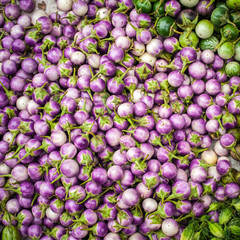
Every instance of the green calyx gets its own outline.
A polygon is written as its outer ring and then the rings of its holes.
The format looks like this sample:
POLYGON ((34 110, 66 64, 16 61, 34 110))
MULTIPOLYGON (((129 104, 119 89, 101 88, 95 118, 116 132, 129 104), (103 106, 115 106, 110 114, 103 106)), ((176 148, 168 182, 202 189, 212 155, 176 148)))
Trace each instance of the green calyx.
POLYGON ((50 237, 51 236, 56 239, 57 239, 58 235, 59 228, 56 226, 57 227, 53 227, 50 233, 50 237))
POLYGON ((175 158, 179 160, 180 162, 180 164, 184 164, 189 165, 189 163, 188 156, 190 155, 185 155, 187 156, 172 156, 175 158))
POLYGON ((161 189, 160 192, 156 192, 157 197, 161 199, 163 204, 164 200, 165 199, 169 196, 169 193, 164 191, 161 189))
POLYGON ((45 217, 45 215, 46 211, 49 206, 47 204, 43 203, 44 204, 39 205, 39 208, 41 212, 41 218, 40 216, 41 219, 45 217))
POLYGON ((49 87, 52 95, 55 95, 61 93, 59 92, 63 92, 63 91, 58 85, 54 83, 55 84, 51 84, 49 87))
POLYGON ((148 67, 145 62, 141 67, 137 67, 136 72, 136 73, 140 76, 141 80, 147 80, 152 72, 148 67))
POLYGON ((130 8, 126 6, 124 2, 120 2, 122 3, 118 2, 118 8, 113 12, 116 13, 126 13, 129 9, 130 8))
POLYGON ((115 229, 116 232, 118 232, 122 230, 123 228, 127 228, 121 225, 115 220, 113 220, 114 222, 111 227, 115 229))
MULTIPOLYGON (((40 107, 37 109, 43 109, 47 114, 51 114, 53 110, 51 107, 51 103, 49 102, 47 102, 44 107, 40 107)), ((53 125, 52 121, 54 120, 49 121, 51 120, 47 120, 48 124, 50 125, 51 129, 54 129, 55 125, 53 127, 53 125)))
POLYGON ((171 106, 174 113, 181 113, 182 108, 183 104, 177 100, 172 102, 171 101, 171 106))
POLYGON ((12 97, 16 95, 15 94, 14 92, 9 90, 3 85, 1 81, 0 82, 0 83, 4 90, 6 95, 7 95, 7 96, 10 101, 12 97))
POLYGON ((95 123, 91 123, 85 122, 79 127, 83 132, 90 133, 92 128, 94 124, 95 123))
POLYGON ((106 154, 102 157, 100 158, 103 159, 104 162, 107 162, 112 161, 113 152, 108 150, 106 150, 105 153, 106 154))
POLYGON ((153 79, 153 80, 147 82, 147 87, 148 91, 151 91, 149 92, 154 93, 160 89, 159 86, 158 82, 157 81, 153 79))
POLYGON ((74 67, 74 72, 73 76, 70 76, 69 80, 69 84, 73 86, 76 86, 77 84, 78 78, 79 77, 75 75, 76 70, 74 67))
POLYGON ((1 124, 4 116, 4 114, 2 113, 0 113, 0 122, 1 124))
POLYGON ((112 122, 109 116, 105 115, 106 116, 100 116, 99 119, 99 123, 102 129, 103 128, 104 128, 105 125, 111 125, 112 123, 112 122))
POLYGON ((161 146, 162 148, 161 137, 160 135, 159 137, 155 136, 155 138, 151 140, 151 144, 155 146, 161 146))
POLYGON ((169 93, 169 86, 170 86, 167 79, 165 80, 164 81, 160 83, 160 87, 161 89, 167 91, 165 92, 169 93))
POLYGON ((93 138, 91 140, 91 142, 95 148, 96 148, 101 145, 104 145, 103 136, 97 135, 93 136, 93 138))
MULTIPOLYGON (((193 147, 192 150, 193 153, 196 157, 201 153, 209 149, 207 148, 201 148, 193 147)), ((205 164, 205 166, 209 166, 210 165, 206 165, 204 162, 203 165, 205 164)))
POLYGON ((155 214, 153 215, 152 215, 148 218, 151 220, 151 224, 161 224, 163 220, 162 219, 160 215, 162 214, 155 214))
POLYGON ((30 83, 24 91, 24 95, 25 94, 28 96, 32 96, 34 90, 34 86, 33 88, 31 84, 30 83))
POLYGON ((50 50, 54 45, 54 42, 53 42, 48 39, 46 39, 43 44, 42 44, 40 48, 41 48, 43 52, 50 50))
POLYGON ((80 230, 87 230, 88 232, 88 229, 85 229, 86 225, 85 225, 81 222, 77 222, 72 225, 72 230, 75 230, 80 227, 84 227, 80 230))
POLYGON ((6 108, 6 111, 5 111, 9 117, 11 120, 11 118, 16 117, 15 110, 10 108, 6 108))
MULTIPOLYGON (((82 154, 82 157, 81 164, 86 166, 90 166, 92 164, 93 160, 89 154, 82 154)), ((84 172, 87 173, 91 173, 88 171, 84 172)), ((86 170, 89 168, 84 168, 86 170)))
POLYGON ((186 70, 188 66, 189 63, 190 65, 191 61, 189 61, 187 57, 181 56, 181 59, 183 63, 183 68, 182 66, 181 74, 185 74, 184 73, 186 70))
MULTIPOLYGON (((173 132, 172 130, 169 134, 162 135, 161 141, 164 142, 162 141, 167 141, 170 147, 171 146, 172 146, 171 140, 172 142, 173 138, 172 132, 173 132)), ((174 157, 174 155, 171 156, 174 157)))
POLYGON ((204 190, 202 195, 207 194, 213 193, 212 192, 212 190, 211 185, 209 185, 203 184, 203 190, 204 190))
POLYGON ((54 205, 59 209, 63 207, 64 207, 64 202, 61 200, 57 198, 54 202, 54 205))
MULTIPOLYGON (((116 107, 117 106, 121 104, 121 99, 119 97, 115 96, 114 96, 113 100, 109 103, 113 103, 116 107)), ((117 114, 116 111, 115 107, 114 110, 115 116, 117 114)))
POLYGON ((171 6, 171 4, 169 4, 165 6, 165 11, 167 15, 174 17, 174 13, 176 9, 171 6))
POLYGON ((191 184, 191 193, 189 199, 196 199, 197 198, 198 199, 199 198, 198 187, 196 186, 192 186, 191 184))
POLYGON ((61 77, 70 77, 72 70, 70 69, 64 68, 62 68, 59 70, 61 77))
POLYGON ((236 122, 236 117, 228 111, 226 111, 226 112, 222 117, 222 124, 224 125, 230 123, 232 124, 236 122))
POLYGON ((148 156, 147 154, 147 157, 141 161, 141 160, 134 159, 133 163, 134 162, 135 163, 135 167, 133 167, 137 170, 139 170, 143 172, 144 173, 147 168, 146 160, 148 156))
POLYGON ((44 55, 45 46, 41 46, 42 52, 42 59, 40 59, 38 58, 39 63, 41 63, 42 64, 44 68, 44 73, 46 70, 47 69, 52 65, 49 64, 51 63, 47 61, 44 55))
POLYGON ((50 94, 44 89, 44 87, 45 83, 42 87, 39 87, 35 88, 35 90, 33 92, 35 96, 35 99, 38 100, 44 101, 44 98, 50 94))
POLYGON ((23 215, 21 211, 17 216, 17 218, 18 224, 22 224, 23 220, 25 219, 25 215, 24 214, 23 215))
POLYGON ((71 216, 68 212, 64 212, 61 216, 61 221, 66 222, 73 220, 73 216, 71 216))
POLYGON ((99 52, 97 50, 97 44, 89 43, 87 47, 89 53, 94 53, 99 54, 99 52))
POLYGON ((73 86, 76 86, 77 85, 78 77, 76 76, 71 76, 69 79, 69 84, 73 86))
POLYGON ((132 56, 127 53, 125 53, 124 57, 122 61, 122 62, 124 66, 125 68, 126 66, 124 64, 125 63, 123 62, 128 63, 134 58, 132 56))
MULTIPOLYGON (((71 130, 71 129, 75 128, 75 124, 72 124, 67 121, 64 125, 60 126, 64 129, 63 130, 67 131, 69 140, 70 143, 71 140, 71 132, 70 134, 71 130)), ((63 108, 62 113, 62 115, 65 113, 63 108)), ((87 133, 86 135, 86 139, 88 137, 87 133)))
POLYGON ((78 201, 82 196, 82 194, 77 191, 79 190, 74 190, 76 191, 70 191, 69 193, 69 197, 66 199, 71 199, 75 201, 78 201))
MULTIPOLYGON (((46 120, 46 121, 50 127, 51 130, 54 130, 58 124, 58 122, 55 122, 56 118, 55 118, 51 120, 46 120)), ((50 109, 43 107, 45 108, 43 108, 46 113, 50 114, 52 109, 50 109)))
POLYGON ((145 179, 146 183, 144 184, 149 188, 147 189, 151 189, 155 186, 156 186, 159 180, 157 176, 153 177, 145 179))
POLYGON ((188 34, 187 37, 188 37, 192 29, 194 29, 196 25, 198 22, 198 16, 197 14, 196 18, 192 21, 185 17, 184 13, 182 16, 182 24, 177 24, 181 29, 186 30, 187 30, 188 34))
POLYGON ((107 204, 103 204, 105 205, 96 211, 100 213, 101 213, 101 217, 104 221, 110 219, 111 219, 111 213, 113 209, 113 207, 111 208, 108 207, 107 204))
POLYGON ((151 213, 151 214, 148 215, 149 218, 152 218, 152 216, 155 223, 156 224, 160 224, 162 221, 162 217, 163 219, 167 218, 167 216, 165 212, 165 204, 161 204, 161 202, 158 206, 156 211, 151 213))
POLYGON ((128 215, 125 211, 119 210, 118 214, 117 215, 118 218, 120 222, 120 225, 124 220, 128 219, 128 215))
POLYGON ((39 31, 31 31, 28 33, 28 37, 31 38, 36 41, 41 38, 41 33, 40 35, 39 31))
POLYGON ((70 12, 68 12, 67 17, 66 17, 70 23, 73 23, 74 21, 78 21, 78 17, 70 12))
MULTIPOLYGON (((126 121, 126 119, 125 119, 119 116, 116 111, 114 107, 115 117, 114 115, 113 121, 121 125, 123 125, 126 121)), ((127 121, 128 120, 129 120, 128 118, 127 121)))
POLYGON ((117 203, 116 196, 108 196, 107 198, 109 202, 114 204, 117 203))
POLYGON ((172 194, 165 200, 167 201, 172 199, 176 199, 174 198, 181 200, 185 199, 184 198, 184 194, 177 193, 177 190, 175 186, 172 191, 172 194))
POLYGON ((201 143, 201 136, 197 134, 191 134, 191 136, 189 140, 191 142, 195 144, 196 146, 200 141, 201 143))
POLYGON ((61 39, 58 44, 61 50, 65 49, 68 45, 68 40, 66 39, 67 40, 61 39))
POLYGON ((30 127, 30 125, 33 123, 31 122, 21 121, 19 126, 18 127, 19 131, 23 134, 25 134, 29 132, 33 132, 32 131, 30 127))

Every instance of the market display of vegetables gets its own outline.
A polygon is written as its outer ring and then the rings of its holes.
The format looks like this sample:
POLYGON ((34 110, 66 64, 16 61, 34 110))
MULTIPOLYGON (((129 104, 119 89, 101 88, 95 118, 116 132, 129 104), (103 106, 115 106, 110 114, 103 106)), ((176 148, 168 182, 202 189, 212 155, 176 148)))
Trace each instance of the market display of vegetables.
POLYGON ((31 239, 36 240, 119 240, 123 239, 136 240, 199 240, 240 239, 240 62, 240 2, 236 0, 217 1, 199 0, 56 0, 58 12, 47 13, 37 9, 34 0, 0 0, 0 210, 1 240, 31 239))

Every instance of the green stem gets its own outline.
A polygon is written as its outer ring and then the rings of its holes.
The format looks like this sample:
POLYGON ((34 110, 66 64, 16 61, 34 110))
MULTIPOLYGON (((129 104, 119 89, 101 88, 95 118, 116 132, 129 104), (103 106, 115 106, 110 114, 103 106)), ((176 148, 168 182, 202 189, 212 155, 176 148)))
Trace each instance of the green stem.
POLYGON ((56 179, 51 182, 51 184, 52 184, 59 180, 63 175, 61 173, 56 179))
POLYGON ((89 178, 89 179, 79 185, 83 185, 87 183, 93 179, 91 178, 89 178))
POLYGON ((4 11, 2 11, 3 16, 5 21, 5 23, 10 22, 10 21, 6 16, 4 11))
POLYGON ((188 66, 188 63, 185 61, 183 61, 183 66, 181 71, 181 75, 182 73, 183 75, 186 70, 188 66))
POLYGON ((91 82, 93 80, 99 75, 103 72, 103 70, 99 70, 91 79, 91 82))
POLYGON ((116 181, 118 184, 121 190, 124 191, 121 185, 121 183, 119 179, 118 181, 116 181))
MULTIPOLYGON (((129 118, 127 119, 130 124, 133 128, 137 126, 133 123, 133 122, 131 118, 129 118)), ((131 133, 133 132, 128 131, 131 133)), ((127 132, 127 131, 126 130, 126 132, 127 132)))
POLYGON ((207 10, 215 1, 216 0, 211 0, 207 6, 206 7, 207 10))
POLYGON ((126 5, 123 6, 123 5, 119 7, 119 8, 114 11, 114 13, 126 13, 129 9, 129 7, 124 6, 126 5))
POLYGON ((0 41, 2 39, 5 33, 5 32, 4 30, 0 36, 0 41))
POLYGON ((214 51, 216 51, 223 43, 227 41, 227 39, 223 37, 222 37, 219 43, 215 48, 214 51))
POLYGON ((19 151, 23 148, 23 146, 19 146, 16 150, 14 154, 9 158, 5 159, 4 161, 12 159, 13 157, 17 155, 19 151))
POLYGON ((136 27, 130 22, 128 22, 131 27, 136 31, 140 30, 136 27))
POLYGON ((187 30, 187 33, 186 38, 187 40, 192 30, 191 28, 187 30))
POLYGON ((87 89, 82 91, 86 91, 89 95, 91 100, 93 101, 93 99, 92 94, 90 89, 87 89))
POLYGON ((12 175, 10 174, 6 174, 4 175, 0 175, 0 177, 12 177, 12 175))
POLYGON ((186 215, 184 215, 186 216, 182 215, 176 220, 179 222, 190 217, 192 217, 192 213, 186 215))
POLYGON ((221 117, 219 117, 215 120, 217 120, 221 128, 224 130, 224 126, 223 128, 221 121, 221 117))
POLYGON ((91 199, 91 195, 89 195, 86 197, 85 198, 82 202, 78 203, 81 204, 88 200, 90 197, 91 199))
POLYGON ((3 88, 5 92, 6 93, 10 92, 9 91, 3 84, 0 80, 0 83, 3 88))
POLYGON ((232 148, 231 151, 235 153, 235 154, 238 159, 239 160, 240 160, 240 156, 239 155, 235 149, 236 148, 232 148))
POLYGON ((19 130, 16 130, 12 132, 12 140, 9 145, 10 147, 12 145, 15 138, 18 134, 19 132, 19 130))
POLYGON ((33 198, 32 203, 31 201, 31 205, 32 207, 35 201, 39 195, 39 194, 36 193, 33 198))
MULTIPOLYGON (((174 29, 173 31, 176 33, 181 35, 182 34, 184 33, 178 31, 174 29)), ((190 31, 188 35, 192 32, 190 31)))
MULTIPOLYGON (((91 66, 89 66, 89 69, 91 73, 92 78, 95 76, 94 75, 94 74, 91 68, 91 66)), ((91 78, 91 82, 92 80, 91 78)))
POLYGON ((229 175, 233 181, 233 182, 237 183, 236 180, 233 175, 231 171, 230 170, 229 175))
POLYGON ((141 166, 137 160, 135 163, 142 172, 144 172, 144 171, 141 167, 141 166))

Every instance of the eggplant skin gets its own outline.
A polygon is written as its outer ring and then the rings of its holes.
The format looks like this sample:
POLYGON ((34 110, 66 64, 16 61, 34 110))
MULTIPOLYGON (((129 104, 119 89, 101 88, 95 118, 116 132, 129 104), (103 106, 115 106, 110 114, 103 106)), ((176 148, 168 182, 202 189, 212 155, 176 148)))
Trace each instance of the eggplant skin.
POLYGON ((1 240, 21 240, 21 238, 19 230, 14 226, 10 226, 12 225, 4 227, 3 231, 2 232, 1 240))
POLYGON ((192 22, 198 17, 198 13, 195 11, 190 9, 186 9, 184 10, 183 10, 178 14, 177 19, 177 24, 180 25, 184 24, 184 18, 190 21, 191 22, 192 22))

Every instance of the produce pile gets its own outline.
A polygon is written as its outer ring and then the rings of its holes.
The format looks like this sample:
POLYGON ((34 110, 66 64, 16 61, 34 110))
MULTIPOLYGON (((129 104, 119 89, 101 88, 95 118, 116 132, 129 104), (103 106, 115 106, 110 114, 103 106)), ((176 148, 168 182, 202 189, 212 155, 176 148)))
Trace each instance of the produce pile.
POLYGON ((97 240, 148 240, 195 240, 240 239, 240 172, 232 167, 230 155, 236 160, 240 161, 240 34, 240 1, 176 0, 57 0, 58 11, 49 15, 43 10, 35 10, 34 0, 19 0, 19 4, 12 0, 0 0, 0 134, 0 222, 3 227, 2 240, 29 238, 33 240, 78 240, 82 239, 97 240))

